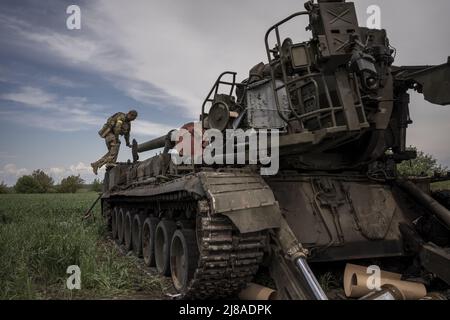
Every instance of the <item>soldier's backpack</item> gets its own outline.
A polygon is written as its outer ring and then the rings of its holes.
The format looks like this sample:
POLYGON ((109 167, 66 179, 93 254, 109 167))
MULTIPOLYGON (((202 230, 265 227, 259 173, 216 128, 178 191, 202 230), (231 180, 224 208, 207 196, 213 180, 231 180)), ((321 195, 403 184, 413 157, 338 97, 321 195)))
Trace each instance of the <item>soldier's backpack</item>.
POLYGON ((102 129, 97 133, 101 136, 99 137, 105 138, 113 129, 116 123, 118 115, 122 114, 124 113, 118 112, 116 113, 107 119, 107 122, 103 125, 102 129))

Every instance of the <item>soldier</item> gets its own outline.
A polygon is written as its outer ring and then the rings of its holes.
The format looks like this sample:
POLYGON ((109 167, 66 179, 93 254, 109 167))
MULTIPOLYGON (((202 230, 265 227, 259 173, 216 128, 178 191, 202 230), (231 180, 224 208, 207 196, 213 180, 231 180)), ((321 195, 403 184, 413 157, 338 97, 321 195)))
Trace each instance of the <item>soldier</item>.
POLYGON ((118 155, 120 146, 120 141, 119 136, 123 135, 125 139, 127 147, 131 147, 130 140, 131 122, 135 120, 138 114, 136 110, 131 110, 126 114, 119 112, 108 118, 107 122, 99 132, 100 136, 105 139, 106 144, 108 151, 102 158, 95 162, 91 164, 94 174, 97 175, 98 169, 104 165, 109 166, 114 166, 117 160, 118 155))

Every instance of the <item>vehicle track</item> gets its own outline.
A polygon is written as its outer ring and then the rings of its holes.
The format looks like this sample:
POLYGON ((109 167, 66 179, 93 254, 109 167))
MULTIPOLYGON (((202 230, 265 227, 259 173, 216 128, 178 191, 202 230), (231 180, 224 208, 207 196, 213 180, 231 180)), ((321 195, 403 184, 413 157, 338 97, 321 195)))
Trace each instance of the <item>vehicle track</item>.
MULTIPOLYGON (((141 210, 131 209, 136 207, 134 202, 133 206, 125 199, 115 199, 111 206, 111 213, 116 214, 121 214, 125 217, 126 213, 130 212, 132 222, 137 214, 142 222, 148 217, 156 218, 162 221, 170 221, 175 222, 177 229, 186 235, 186 239, 194 239, 189 248, 191 252, 187 258, 189 263, 193 265, 194 269, 188 280, 187 284, 179 293, 177 297, 181 299, 195 299, 224 298, 236 295, 241 290, 252 280, 262 262, 264 254, 264 248, 266 244, 267 232, 258 232, 241 234, 228 217, 221 214, 212 214, 207 210, 201 210, 197 208, 208 208, 204 200, 189 198, 185 192, 180 192, 177 196, 173 195, 162 196, 139 203, 139 208, 147 208, 144 214, 141 210), (195 215, 189 214, 195 208, 195 215)), ((135 255, 143 250, 135 250, 131 247, 122 245, 126 240, 124 236, 119 237, 120 233, 132 234, 131 230, 124 230, 131 225, 123 223, 118 227, 123 229, 111 233, 125 255, 130 251, 135 255)), ((131 245, 136 241, 131 240, 131 245)), ((139 260, 143 263, 143 259, 139 260)))

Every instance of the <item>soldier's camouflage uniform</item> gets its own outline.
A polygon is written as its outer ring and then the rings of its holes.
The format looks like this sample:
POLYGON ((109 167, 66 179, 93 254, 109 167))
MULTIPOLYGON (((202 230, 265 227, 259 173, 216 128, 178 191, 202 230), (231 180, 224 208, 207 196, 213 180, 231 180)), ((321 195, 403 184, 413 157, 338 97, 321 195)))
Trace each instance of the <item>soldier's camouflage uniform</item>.
POLYGON ((100 136, 105 139, 106 144, 108 151, 102 158, 91 164, 95 172, 104 165, 114 165, 117 161, 118 156, 121 142, 120 141, 119 136, 124 136, 127 146, 131 144, 129 142, 131 127, 131 122, 127 118, 126 114, 119 112, 109 118, 107 122, 104 126, 99 132, 100 136))

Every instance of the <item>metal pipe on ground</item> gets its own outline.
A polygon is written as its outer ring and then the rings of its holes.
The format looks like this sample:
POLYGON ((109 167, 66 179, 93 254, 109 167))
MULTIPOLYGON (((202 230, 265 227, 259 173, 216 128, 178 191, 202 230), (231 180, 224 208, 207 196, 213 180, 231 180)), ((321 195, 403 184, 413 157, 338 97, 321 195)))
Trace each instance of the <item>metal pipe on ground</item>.
POLYGON ((429 195, 424 192, 418 187, 410 181, 404 180, 398 180, 397 182, 399 186, 411 195, 422 205, 429 210, 434 214, 443 222, 444 222, 447 227, 450 228, 450 211, 443 206, 429 195))
POLYGON ((317 279, 307 263, 307 252, 299 242, 286 220, 281 217, 280 223, 280 227, 278 230, 278 240, 284 253, 288 256, 298 271, 300 276, 307 286, 310 293, 315 300, 328 300, 328 298, 321 287, 317 279))
POLYGON ((313 294, 315 299, 320 300, 328 300, 328 299, 326 295, 317 280, 317 279, 312 271, 309 266, 305 258, 304 257, 300 257, 295 260, 295 264, 304 278, 307 283, 313 294))

